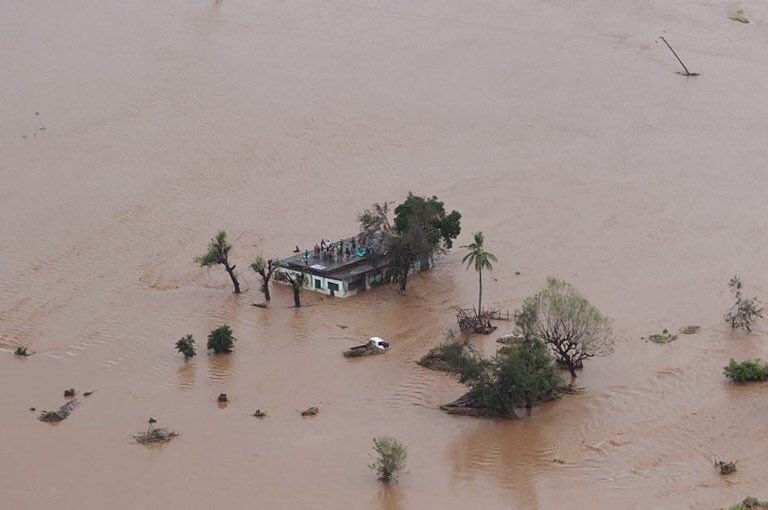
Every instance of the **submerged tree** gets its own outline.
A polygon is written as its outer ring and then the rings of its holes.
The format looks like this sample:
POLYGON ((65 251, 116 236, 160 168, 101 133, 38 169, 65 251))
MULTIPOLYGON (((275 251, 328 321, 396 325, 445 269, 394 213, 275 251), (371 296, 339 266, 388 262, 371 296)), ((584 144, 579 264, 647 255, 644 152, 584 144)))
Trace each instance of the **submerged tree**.
POLYGON ((482 315, 482 302, 483 286, 482 273, 484 269, 491 271, 493 268, 492 263, 497 262, 497 258, 494 254, 484 250, 484 234, 480 231, 473 234, 473 243, 462 247, 467 248, 468 252, 463 258, 462 263, 467 263, 467 269, 472 266, 478 272, 479 280, 478 315, 482 315))
POLYGON ((357 219, 360 225, 360 232, 365 235, 369 236, 377 234, 392 235, 394 231, 389 216, 390 205, 394 202, 385 202, 381 203, 375 202, 371 208, 358 215, 357 219))
POLYGON ((300 273, 282 272, 282 276, 290 285, 292 289, 293 293, 295 307, 298 308, 302 306, 301 302, 300 293, 303 287, 306 283, 306 276, 304 273, 300 273))
POLYGON ((228 353, 232 351, 236 340, 229 325, 224 325, 211 331, 208 336, 207 349, 213 350, 216 353, 228 353))
POLYGON ((526 298, 523 309, 527 315, 525 319, 530 321, 526 326, 532 334, 549 345, 555 355, 557 362, 568 368, 573 379, 577 378, 576 369, 581 368, 584 360, 597 356, 607 355, 613 351, 613 335, 611 321, 603 315, 568 283, 549 277, 547 287, 532 297, 526 298))
POLYGON ((538 403, 552 397, 561 383, 560 377, 546 346, 539 338, 530 338, 503 347, 489 360, 476 358, 474 362, 464 362, 460 381, 470 387, 471 391, 463 398, 473 402, 474 406, 483 409, 489 414, 504 417, 516 417, 515 409, 525 407, 529 409, 538 403))
POLYGON ((407 449, 406 445, 394 438, 385 436, 373 438, 373 449, 377 456, 370 467, 376 471, 380 480, 386 483, 395 482, 405 468, 407 455, 407 449))
POLYGON ((730 280, 728 285, 736 301, 725 316, 725 320, 730 324, 733 329, 741 329, 750 332, 752 328, 756 323, 758 319, 763 317, 763 310, 757 297, 749 298, 743 298, 742 293, 743 284, 739 276, 733 276, 730 280))
POLYGON ((419 228, 427 238, 434 251, 451 249, 453 240, 457 238, 461 230, 460 224, 461 214, 455 210, 447 214, 443 202, 439 201, 436 196, 427 198, 409 193, 405 201, 395 208, 395 230, 401 234, 408 229, 419 228))
POLYGON ((399 282, 401 292, 406 292, 409 275, 414 266, 431 257, 432 252, 430 243, 427 238, 418 228, 414 227, 406 230, 393 238, 389 246, 387 254, 389 261, 389 271, 393 280, 399 282))
POLYGON ((196 355, 195 342, 193 337, 191 334, 187 334, 175 343, 175 347, 178 352, 183 354, 186 360, 190 359, 196 355))
POLYGON ((261 276, 262 280, 261 290, 264 296, 265 301, 269 302, 271 298, 269 287, 269 283, 277 266, 273 260, 265 260, 262 256, 258 256, 250 266, 252 270, 261 276))
POLYGON ((228 241, 226 232, 222 230, 209 242, 208 251, 202 256, 194 258, 201 267, 209 267, 220 264, 224 266, 232 281, 236 295, 240 293, 240 287, 239 282, 234 272, 236 265, 229 265, 228 256, 232 246, 228 241))

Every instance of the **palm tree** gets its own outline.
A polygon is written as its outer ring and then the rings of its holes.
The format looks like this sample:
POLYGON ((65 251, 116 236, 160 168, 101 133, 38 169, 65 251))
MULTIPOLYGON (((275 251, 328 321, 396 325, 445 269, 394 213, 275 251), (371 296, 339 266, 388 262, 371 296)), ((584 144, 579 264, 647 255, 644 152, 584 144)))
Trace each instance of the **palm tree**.
POLYGON ((484 250, 484 237, 483 233, 479 231, 474 233, 474 242, 461 248, 467 248, 468 252, 462 259, 462 263, 467 263, 467 270, 473 265, 479 276, 479 288, 478 315, 482 316, 482 272, 485 268, 489 271, 493 270, 492 262, 497 262, 497 257, 493 254, 484 250))

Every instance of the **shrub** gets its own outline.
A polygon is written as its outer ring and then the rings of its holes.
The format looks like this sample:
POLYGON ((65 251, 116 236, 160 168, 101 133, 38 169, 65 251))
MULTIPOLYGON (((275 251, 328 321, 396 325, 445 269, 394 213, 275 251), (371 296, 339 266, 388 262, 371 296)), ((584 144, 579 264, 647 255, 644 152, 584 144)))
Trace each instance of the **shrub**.
POLYGON ((183 354, 186 360, 190 359, 196 355, 195 342, 193 337, 190 333, 177 341, 175 345, 177 351, 183 354))
POLYGON ((751 298, 746 298, 742 296, 743 283, 738 276, 733 276, 728 285, 735 298, 735 302, 725 315, 725 320, 730 324, 733 329, 741 329, 750 333, 752 328, 758 319, 763 317, 763 309, 761 308, 759 300, 755 297, 751 298))
POLYGON ((216 353, 228 353, 232 351, 236 339, 233 335, 230 326, 224 325, 212 331, 208 334, 207 349, 211 349, 216 353))
POLYGON ((417 363, 420 365, 430 369, 454 373, 461 373, 468 362, 474 351, 474 349, 465 335, 461 337, 453 330, 449 330, 444 336, 444 340, 439 344, 430 349, 417 363))
POLYGON ((724 368, 724 375, 733 382, 742 383, 740 382, 763 381, 768 380, 768 364, 764 363, 760 358, 752 360, 748 360, 741 362, 737 362, 731 358, 729 365, 724 368))
POLYGON ((739 510, 762 509, 768 509, 768 501, 761 501, 754 497, 747 497, 740 503, 731 506, 728 510, 739 510))
POLYGON ((373 449, 376 453, 377 457, 370 467, 376 471, 379 476, 379 479, 387 483, 396 481, 399 476, 405 468, 407 453, 407 447, 395 438, 385 436, 373 438, 373 449))

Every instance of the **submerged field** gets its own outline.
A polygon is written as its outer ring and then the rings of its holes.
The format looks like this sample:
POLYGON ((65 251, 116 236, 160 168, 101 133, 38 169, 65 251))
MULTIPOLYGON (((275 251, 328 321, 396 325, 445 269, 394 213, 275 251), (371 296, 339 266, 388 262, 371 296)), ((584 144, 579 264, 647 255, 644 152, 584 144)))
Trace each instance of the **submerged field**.
MULTIPOLYGON (((768 150, 768 58, 768 7, 760 3, 545 1, 407 2, 399 0, 184 1, 77 4, 38 0, 0 4, 0 236, 0 507, 7 508, 288 508, 566 508, 577 502, 591 508, 718 508, 752 495, 768 499, 767 387, 730 385, 721 374, 729 359, 768 358, 765 325, 748 335, 732 333, 721 317, 732 301, 725 285, 735 272, 743 276, 749 294, 768 298, 768 150), (458 250, 442 258, 434 270, 414 277, 404 297, 386 286, 342 301, 305 293, 309 307, 293 310, 290 290, 275 286, 271 310, 253 308, 259 277, 246 269, 255 255, 287 256, 292 248, 355 233, 355 215, 374 201, 402 200, 409 190, 438 197, 463 214, 461 242, 480 229, 499 261, 485 285, 485 302, 511 310, 553 276, 568 280, 615 322, 616 353, 587 363, 578 380, 585 392, 537 408, 531 417, 513 421, 447 416, 436 408, 464 393, 458 382, 414 363, 455 323, 455 306, 470 306, 476 300, 476 274, 463 269, 458 250), (372 436, 391 434, 409 444, 408 472, 397 486, 383 487, 368 468, 372 436), (219 228, 228 229, 246 292, 235 297, 224 270, 201 271, 192 261, 219 228), (231 356, 199 355, 187 364, 172 346, 187 332, 199 339, 226 322, 239 340, 231 356), (69 387, 94 392, 63 422, 51 426, 28 409, 56 409, 69 387), (147 449, 131 442, 150 416, 182 434, 168 445, 147 449), (347 360, 341 351, 374 334, 392 342, 385 356, 347 360), (689 324, 701 324, 701 331, 662 345, 639 339, 667 328, 673 332, 689 324), (669 50, 654 42, 662 29, 697 77, 685 79, 669 50), (710 461, 713 453, 739 460, 737 473, 722 478, 710 461), (303 419, 298 412, 317 404, 319 415, 303 419), (27 346, 34 356, 14 357, 15 347, 27 346), (728 19, 739 8, 751 23, 728 19), (227 407, 216 406, 219 393, 229 394, 227 407)), ((497 346, 491 336, 476 341, 488 353, 497 346)))

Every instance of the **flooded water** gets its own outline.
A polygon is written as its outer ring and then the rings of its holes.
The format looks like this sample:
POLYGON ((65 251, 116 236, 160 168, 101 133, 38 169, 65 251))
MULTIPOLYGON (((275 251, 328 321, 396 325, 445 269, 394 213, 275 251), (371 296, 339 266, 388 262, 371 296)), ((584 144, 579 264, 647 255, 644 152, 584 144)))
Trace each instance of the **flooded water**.
MULTIPOLYGON (((746 335, 731 333, 720 318, 731 302, 725 285, 734 272, 744 276, 748 294, 766 296, 768 247, 767 6, 758 2, 512 1, 361 0, 60 2, 4 0, 0 2, 0 389, 0 507, 5 508, 335 508, 717 508, 752 494, 768 498, 767 386, 729 386, 720 372, 730 358, 768 357, 765 327, 746 335), (306 293, 307 308, 293 309, 290 291, 275 287, 271 310, 254 308, 259 279, 246 268, 255 255, 284 256, 294 247, 355 232, 355 215, 374 201, 402 200, 408 191, 437 195, 463 214, 462 245, 480 228, 499 261, 485 286, 485 301, 511 310, 553 275, 569 280, 616 322, 616 353, 588 363, 579 380, 586 392, 541 407, 517 422, 445 416, 436 406, 463 394, 458 382, 414 364, 454 323, 454 307, 474 303, 477 276, 463 267, 456 249, 432 271, 415 277, 405 297, 385 287, 342 301, 306 293), (408 472, 398 485, 385 489, 368 468, 372 436, 393 434, 409 445, 408 472), (191 261, 220 227, 228 230, 245 293, 235 297, 223 269, 201 270, 191 261), (219 358, 202 353, 186 364, 172 346, 189 332, 203 345, 208 330, 230 323, 238 340, 233 354, 219 358), (93 392, 67 420, 54 426, 37 421, 38 411, 59 406, 66 387, 93 392), (131 443, 150 415, 182 434, 171 445, 148 449, 131 443), (349 360, 340 352, 372 334, 388 339, 394 347, 385 357, 349 360), (699 323, 703 331, 663 346, 644 342, 640 336, 699 323), (668 49, 653 42, 662 29, 698 78, 684 78, 668 49), (721 478, 710 463, 713 453, 739 460, 739 473, 721 478), (744 8, 749 26, 728 20, 730 9, 744 8), (299 410, 318 404, 320 415, 302 419, 299 410), (18 345, 36 353, 27 359, 12 355, 18 345), (221 409, 215 400, 222 391, 231 401, 221 409), (250 416, 258 407, 269 413, 262 421, 250 416)), ((496 345, 492 336, 476 340, 489 353, 496 345)))

